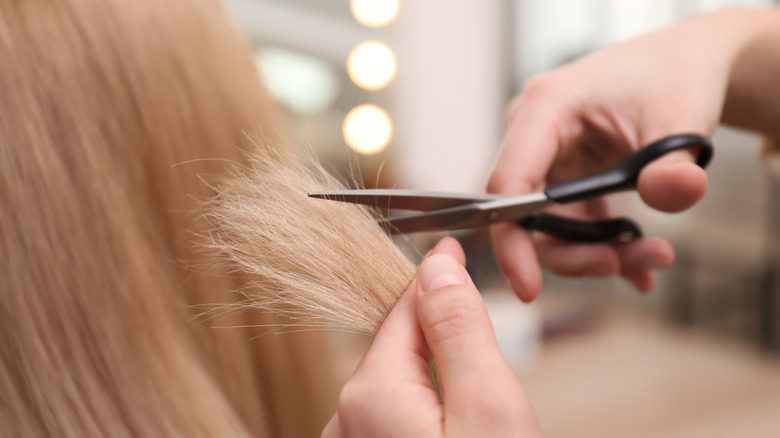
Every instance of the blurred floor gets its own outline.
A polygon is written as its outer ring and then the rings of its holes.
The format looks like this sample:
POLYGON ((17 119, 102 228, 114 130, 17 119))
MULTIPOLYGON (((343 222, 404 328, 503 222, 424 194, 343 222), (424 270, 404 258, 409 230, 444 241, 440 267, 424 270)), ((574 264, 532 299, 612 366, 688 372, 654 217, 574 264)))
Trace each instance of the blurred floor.
POLYGON ((598 324, 585 332, 555 339, 542 346, 536 360, 519 374, 535 407, 546 437, 589 438, 621 437, 644 438, 780 437, 780 360, 771 358, 740 344, 724 342, 712 336, 672 327, 659 321, 620 310, 600 315, 598 324))

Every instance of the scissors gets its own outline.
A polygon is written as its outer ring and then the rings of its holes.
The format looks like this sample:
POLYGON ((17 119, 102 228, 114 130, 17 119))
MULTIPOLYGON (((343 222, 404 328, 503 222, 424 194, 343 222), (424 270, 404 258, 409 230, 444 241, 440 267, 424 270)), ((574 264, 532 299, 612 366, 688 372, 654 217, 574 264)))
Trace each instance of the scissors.
POLYGON ((694 134, 682 134, 663 138, 642 148, 616 166, 595 174, 570 181, 549 186, 542 192, 519 196, 509 196, 489 194, 468 194, 391 189, 370 189, 309 192, 310 197, 392 209, 413 210, 423 213, 380 219, 379 223, 391 234, 475 228, 502 222, 515 222, 526 229, 539 231, 566 240, 580 243, 633 240, 642 237, 641 229, 630 219, 623 218, 591 222, 575 220, 540 212, 544 207, 587 199, 613 192, 635 189, 639 173, 649 163, 674 150, 695 147, 699 148, 696 164, 703 168, 711 161, 714 147, 708 138, 694 134))

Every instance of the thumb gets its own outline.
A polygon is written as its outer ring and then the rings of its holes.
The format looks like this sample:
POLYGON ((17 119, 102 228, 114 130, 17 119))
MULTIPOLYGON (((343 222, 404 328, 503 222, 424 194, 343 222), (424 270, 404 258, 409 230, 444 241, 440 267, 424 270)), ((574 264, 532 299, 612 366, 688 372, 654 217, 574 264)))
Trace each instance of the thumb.
POLYGON ((517 407, 518 420, 533 414, 517 379, 499 349, 484 302, 464 268, 451 257, 445 254, 437 254, 425 260, 419 271, 417 285, 417 310, 421 329, 440 374, 445 404, 445 416, 475 418, 475 411, 486 415, 476 415, 483 419, 489 418, 491 412, 506 412, 509 406, 517 407))
POLYGON ((666 212, 678 212, 691 207, 703 197, 707 188, 707 176, 704 170, 694 163, 694 155, 689 150, 681 150, 670 153, 647 165, 640 174, 637 186, 638 191, 644 202, 653 208, 666 212))

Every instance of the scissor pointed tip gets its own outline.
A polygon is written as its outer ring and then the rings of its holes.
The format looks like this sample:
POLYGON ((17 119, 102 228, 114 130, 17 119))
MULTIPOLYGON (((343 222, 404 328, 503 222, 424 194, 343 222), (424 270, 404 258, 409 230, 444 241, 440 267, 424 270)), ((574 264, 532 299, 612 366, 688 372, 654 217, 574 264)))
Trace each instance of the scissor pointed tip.
POLYGON ((311 198, 328 199, 333 199, 338 196, 342 196, 346 194, 344 191, 310 191, 312 192, 307 192, 307 196, 311 198))

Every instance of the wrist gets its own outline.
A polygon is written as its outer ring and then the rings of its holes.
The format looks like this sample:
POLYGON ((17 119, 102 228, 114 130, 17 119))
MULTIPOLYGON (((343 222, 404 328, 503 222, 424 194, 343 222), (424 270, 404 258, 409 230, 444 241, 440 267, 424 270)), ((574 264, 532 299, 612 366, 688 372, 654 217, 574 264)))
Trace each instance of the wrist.
POLYGON ((722 33, 730 38, 728 60, 728 81, 721 119, 723 123, 744 129, 752 130, 776 138, 780 138, 780 128, 777 121, 780 116, 780 60, 780 8, 737 7, 729 8, 714 14, 721 24, 728 31, 722 33))

